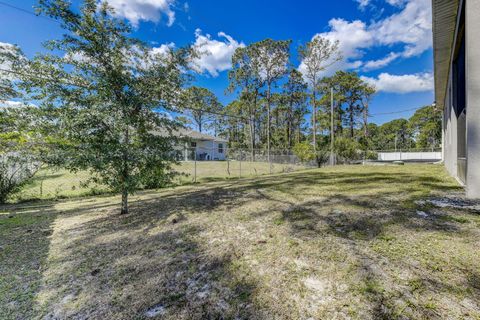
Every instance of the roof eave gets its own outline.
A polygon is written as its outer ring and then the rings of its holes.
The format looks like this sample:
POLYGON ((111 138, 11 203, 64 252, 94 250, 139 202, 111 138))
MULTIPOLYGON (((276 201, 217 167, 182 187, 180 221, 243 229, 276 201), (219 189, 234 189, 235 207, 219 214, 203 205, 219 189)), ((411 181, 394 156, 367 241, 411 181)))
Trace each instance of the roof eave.
POLYGON ((452 56, 456 31, 457 19, 459 4, 459 0, 432 0, 433 47, 434 61, 435 85, 435 97, 437 105, 443 109, 446 96, 452 56))

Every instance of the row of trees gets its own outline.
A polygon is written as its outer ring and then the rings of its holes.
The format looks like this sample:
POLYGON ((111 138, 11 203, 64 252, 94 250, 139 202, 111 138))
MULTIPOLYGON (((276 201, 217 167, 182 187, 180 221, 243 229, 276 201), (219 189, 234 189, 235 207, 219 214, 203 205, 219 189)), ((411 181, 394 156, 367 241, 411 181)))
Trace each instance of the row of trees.
POLYGON ((192 124, 201 131, 209 124, 211 130, 229 140, 231 148, 249 148, 254 159, 256 149, 265 149, 269 155, 271 149, 292 149, 294 145, 306 140, 311 141, 314 153, 317 149, 322 149, 328 141, 324 138, 333 135, 348 135, 350 139, 359 138, 355 136, 357 127, 363 128, 363 140, 368 136, 368 104, 375 91, 373 87, 361 80, 357 73, 340 71, 329 77, 321 77, 322 72, 342 58, 338 42, 332 42, 325 38, 317 37, 298 49, 298 54, 302 61, 302 73, 291 66, 291 41, 279 41, 268 39, 237 49, 232 58, 232 68, 229 74, 229 86, 226 91, 237 94, 237 98, 231 103, 224 107, 220 105, 211 92, 203 88, 192 88, 188 90, 185 109, 192 124), (330 92, 333 92, 333 107, 331 103, 330 92))

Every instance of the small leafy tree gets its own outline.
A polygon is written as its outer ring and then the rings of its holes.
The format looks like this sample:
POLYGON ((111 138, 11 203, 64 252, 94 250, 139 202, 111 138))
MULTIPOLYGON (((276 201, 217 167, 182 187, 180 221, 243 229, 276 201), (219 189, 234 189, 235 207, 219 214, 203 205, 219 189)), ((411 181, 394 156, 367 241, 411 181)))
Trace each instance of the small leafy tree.
POLYGON ((38 55, 28 66, 24 72, 29 74, 24 80, 23 86, 31 93, 33 99, 40 100, 42 109, 49 110, 55 115, 56 133, 52 140, 63 165, 71 170, 88 170, 92 172, 94 182, 102 183, 122 194, 121 213, 128 214, 128 196, 150 181, 144 179, 156 176, 160 181, 168 174, 173 156, 170 149, 175 140, 169 133, 176 127, 176 122, 157 113, 158 109, 171 110, 173 105, 177 105, 179 92, 184 79, 182 72, 188 50, 170 51, 166 54, 156 53, 140 41, 130 36, 131 28, 116 18, 107 3, 94 0, 85 0, 79 12, 73 10, 67 0, 39 0, 38 12, 60 21, 65 33, 61 39, 48 42, 46 46, 52 53, 38 55))
POLYGON ((362 155, 361 150, 361 146, 356 141, 349 138, 344 137, 340 137, 335 140, 334 145, 335 151, 338 157, 342 160, 347 163, 352 161, 361 159, 362 155))
POLYGON ((294 153, 302 162, 307 163, 315 161, 317 166, 320 167, 328 161, 329 155, 328 151, 325 149, 315 151, 312 144, 306 141, 295 144, 293 148, 294 153))
POLYGON ((4 105, 8 99, 22 97, 16 85, 18 79, 15 75, 15 69, 25 60, 19 48, 13 45, 4 43, 0 43, 0 203, 4 203, 10 195, 16 192, 26 183, 31 179, 39 167, 39 162, 37 156, 38 149, 36 145, 32 145, 32 141, 36 138, 36 133, 31 130, 31 125, 32 115, 36 111, 31 107, 22 106, 20 103, 18 107, 11 107, 4 105))
POLYGON ((315 153, 312 144, 306 141, 302 142, 301 142, 294 145, 293 150, 294 154, 303 162, 309 162, 315 160, 315 153))
POLYGON ((0 203, 4 203, 10 195, 16 192, 26 183, 31 179, 40 167, 42 156, 45 152, 41 140, 42 136, 40 131, 36 130, 35 125, 40 119, 37 108, 26 106, 0 108, 0 203))

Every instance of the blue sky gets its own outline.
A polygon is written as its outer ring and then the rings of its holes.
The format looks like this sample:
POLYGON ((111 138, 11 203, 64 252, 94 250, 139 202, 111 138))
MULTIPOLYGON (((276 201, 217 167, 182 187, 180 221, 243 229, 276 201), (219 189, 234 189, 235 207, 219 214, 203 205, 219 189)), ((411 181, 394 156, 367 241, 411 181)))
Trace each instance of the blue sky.
MULTIPOLYGON (((339 69, 358 71, 363 78, 376 86, 379 91, 371 103, 372 122, 381 123, 400 117, 409 117, 414 111, 398 114, 374 115, 419 107, 433 102, 433 91, 430 0, 346 0, 324 1, 298 0, 293 2, 284 0, 250 0, 236 1, 214 0, 109 0, 119 16, 131 22, 135 27, 134 35, 158 48, 169 46, 201 45, 207 55, 197 61, 198 73, 196 84, 211 89, 225 105, 235 98, 235 94, 224 94, 228 83, 227 76, 231 55, 237 47, 267 38, 292 40, 292 66, 301 68, 301 61, 297 60, 296 50, 298 46, 312 39, 317 34, 339 41, 345 59, 326 72, 327 75, 339 69)), ((1 0, 0 5, 0 42, 19 45, 28 57, 42 50, 42 42, 59 37, 62 32, 57 23, 45 18, 40 18, 4 5, 1 1, 32 12, 36 0, 1 0)))

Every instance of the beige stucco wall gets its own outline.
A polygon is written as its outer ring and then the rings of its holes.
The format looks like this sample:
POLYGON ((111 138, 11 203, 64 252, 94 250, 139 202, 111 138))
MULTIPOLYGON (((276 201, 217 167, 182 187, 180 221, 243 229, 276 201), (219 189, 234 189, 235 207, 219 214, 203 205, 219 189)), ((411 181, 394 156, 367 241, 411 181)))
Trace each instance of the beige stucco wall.
POLYGON ((467 121, 466 125, 467 135, 467 196, 471 198, 480 198, 480 42, 478 39, 480 32, 480 0, 466 0, 465 17, 466 29, 466 87, 467 121))

